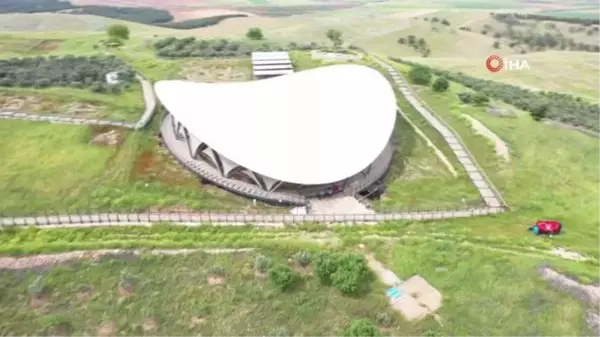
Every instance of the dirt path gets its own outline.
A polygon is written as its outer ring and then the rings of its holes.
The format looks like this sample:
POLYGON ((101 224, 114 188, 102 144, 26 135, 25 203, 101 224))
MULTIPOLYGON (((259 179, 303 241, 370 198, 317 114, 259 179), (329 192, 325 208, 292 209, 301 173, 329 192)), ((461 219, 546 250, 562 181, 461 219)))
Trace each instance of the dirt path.
POLYGON ((6 269, 17 270, 35 268, 44 268, 71 261, 80 259, 97 260, 105 256, 133 255, 138 256, 145 254, 150 255, 184 255, 198 252, 202 252, 210 254, 221 254, 252 251, 252 248, 244 249, 155 249, 151 250, 133 249, 112 249, 85 251, 74 251, 65 253, 33 255, 24 257, 0 257, 0 270, 6 269))
POLYGON ((502 139, 493 132, 486 127, 486 126, 476 119, 466 114, 462 114, 462 117, 466 119, 470 122, 473 129, 476 133, 487 138, 492 141, 495 145, 495 150, 498 156, 502 158, 507 162, 510 162, 510 158, 508 146, 506 144, 502 139))
POLYGON ((542 279, 549 281, 551 286, 557 290, 566 292, 579 300, 588 307, 586 314, 586 321, 596 336, 600 336, 600 317, 599 313, 600 299, 600 286, 582 285, 574 280, 567 277, 547 267, 542 267, 540 272, 542 279))

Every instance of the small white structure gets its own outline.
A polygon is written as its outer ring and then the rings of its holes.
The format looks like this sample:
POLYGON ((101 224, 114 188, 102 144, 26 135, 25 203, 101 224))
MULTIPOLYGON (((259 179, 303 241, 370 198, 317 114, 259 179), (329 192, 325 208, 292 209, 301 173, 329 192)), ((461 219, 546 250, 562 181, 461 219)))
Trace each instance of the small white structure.
POLYGON ((253 52, 251 56, 254 78, 258 80, 289 74, 294 72, 292 63, 288 52, 253 52))
POLYGON ((119 71, 114 71, 106 74, 106 82, 111 85, 114 85, 122 83, 122 82, 119 78, 119 71))

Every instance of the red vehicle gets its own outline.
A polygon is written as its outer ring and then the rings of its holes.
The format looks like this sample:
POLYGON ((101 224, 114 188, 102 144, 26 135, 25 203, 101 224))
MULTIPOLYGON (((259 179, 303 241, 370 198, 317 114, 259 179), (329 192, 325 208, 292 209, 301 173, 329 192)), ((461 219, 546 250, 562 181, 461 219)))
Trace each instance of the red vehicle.
POLYGON ((561 233, 562 229, 562 222, 555 220, 538 220, 535 224, 527 229, 536 235, 542 234, 549 235, 556 235, 561 233))

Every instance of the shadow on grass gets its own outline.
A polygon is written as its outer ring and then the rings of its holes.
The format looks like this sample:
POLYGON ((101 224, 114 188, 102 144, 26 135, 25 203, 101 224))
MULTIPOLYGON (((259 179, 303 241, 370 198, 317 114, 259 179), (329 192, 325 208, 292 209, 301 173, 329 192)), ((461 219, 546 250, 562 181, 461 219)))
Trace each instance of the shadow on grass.
POLYGON ((404 174, 408 160, 411 157, 416 144, 416 132, 408 122, 401 116, 397 115, 393 136, 395 151, 392 163, 384 180, 385 185, 387 186, 396 179, 400 177, 404 174))

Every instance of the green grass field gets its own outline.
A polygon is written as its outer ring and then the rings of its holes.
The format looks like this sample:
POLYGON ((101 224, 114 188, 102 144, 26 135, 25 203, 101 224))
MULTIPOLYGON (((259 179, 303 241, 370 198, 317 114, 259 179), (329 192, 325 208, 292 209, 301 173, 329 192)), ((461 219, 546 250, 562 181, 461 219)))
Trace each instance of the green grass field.
MULTIPOLYGON (((455 93, 468 90, 456 83, 452 83, 451 90, 445 93, 433 93, 429 88, 417 87, 421 96, 434 111, 457 131, 486 173, 500 190, 514 212, 494 218, 484 218, 465 221, 471 229, 489 235, 518 236, 525 235, 526 225, 540 218, 553 218, 562 219, 570 227, 569 234, 556 239, 556 244, 568 245, 581 251, 585 251, 594 256, 599 256, 598 245, 599 226, 598 217, 600 211, 598 167, 600 149, 597 139, 575 131, 562 129, 533 121, 527 114, 522 113, 516 118, 503 118, 490 115, 484 108, 462 106, 455 93), (511 163, 501 163, 488 140, 474 134, 468 122, 461 118, 461 113, 473 116, 501 137, 508 145, 512 159, 511 163)), ((401 65, 396 66, 405 73, 409 67, 401 65)))
MULTIPOLYGON (((600 144, 596 138, 534 121, 523 111, 513 118, 495 117, 482 108, 462 106, 455 94, 469 90, 453 82, 448 93, 434 93, 428 88, 416 87, 423 101, 456 131, 510 205, 512 211, 495 216, 421 222, 386 222, 373 226, 332 226, 313 224, 264 229, 252 226, 196 227, 169 226, 43 229, 29 228, 0 230, 0 256, 115 248, 256 248, 275 261, 283 263, 300 248, 314 252, 332 250, 354 251, 361 242, 403 280, 417 273, 442 292, 441 324, 431 318, 411 324, 389 310, 381 283, 373 282, 371 291, 361 297, 347 297, 306 275, 289 293, 279 293, 267 279, 254 276, 252 252, 216 255, 113 257, 94 262, 82 261, 44 270, 0 271, 0 335, 98 335, 101 328, 113 322, 116 335, 339 335, 352 319, 367 318, 374 321, 380 312, 391 313, 392 325, 381 328, 383 335, 414 336, 479 335, 592 335, 584 319, 584 306, 566 294, 551 289, 537 274, 539 266, 548 263, 561 272, 577 276, 583 284, 599 283, 600 144), (500 161, 488 139, 477 136, 460 114, 472 115, 501 137, 509 145, 511 163, 500 161), (539 218, 560 219, 565 225, 564 234, 550 238, 533 236, 525 229, 539 218), (43 305, 33 309, 28 302, 28 289, 40 273, 45 274, 43 305), (555 256, 552 251, 559 246, 587 256, 589 260, 579 263, 555 256), (131 297, 118 296, 120 275, 134 278, 136 286, 131 297), (211 286, 206 277, 219 270, 225 283, 211 286)), ((0 121, 0 215, 86 211, 141 211, 150 209, 252 212, 288 211, 263 205, 251 206, 251 202, 200 182, 169 157, 152 134, 157 126, 157 119, 146 132, 123 132, 125 142, 117 147, 91 146, 90 138, 105 129, 15 121, 0 121)), ((92 48, 104 37, 105 22, 92 18, 64 24, 51 15, 0 16, 0 26, 12 33, 0 35, 0 57, 39 55, 114 53, 152 80, 181 77, 180 70, 196 61, 155 59, 150 46, 155 39, 173 34, 208 36, 241 36, 250 25, 259 25, 269 38, 298 42, 323 40, 327 28, 343 29, 347 41, 357 42, 370 51, 402 58, 419 55, 396 43, 397 37, 413 34, 433 41, 430 59, 412 60, 484 77, 492 76, 469 63, 487 55, 493 41, 479 34, 451 30, 478 20, 492 8, 524 7, 513 0, 491 5, 480 1, 455 1, 448 3, 419 5, 409 1, 364 7, 362 14, 353 9, 329 18, 323 13, 286 19, 266 19, 231 22, 195 32, 164 30, 130 23, 132 38, 119 52, 92 48), (445 17, 453 24, 447 31, 432 32, 430 23, 412 16, 445 17), (33 49, 45 40, 62 40, 55 49, 44 52, 33 49), (47 31, 53 28, 78 29, 81 33, 47 31), (436 13, 441 6, 480 10, 460 11, 447 9, 436 13)), ((405 121, 399 118, 396 133, 400 144, 385 197, 373 205, 379 209, 441 208, 475 206, 479 196, 443 138, 400 96, 397 104, 448 158, 460 175, 455 178, 405 121)), ((597 100, 597 59, 548 53, 530 54, 532 74, 500 73, 500 80, 537 89, 563 91, 597 100), (564 64, 564 71, 557 67, 562 57, 564 64)), ((321 65, 302 54, 293 54, 297 68, 306 69, 321 65)), ((134 105, 133 89, 123 102, 113 103, 115 115, 134 105)), ((45 93, 57 100, 67 97, 65 91, 53 88, 45 93)), ((83 100, 88 93, 78 92, 76 96, 83 100)), ((395 65, 406 74, 407 66, 395 65)))
POLYGON ((96 111, 84 114, 86 118, 97 118, 124 121, 137 121, 141 117, 145 110, 141 87, 136 83, 118 95, 106 94, 98 94, 86 89, 79 89, 58 87, 54 87, 43 89, 21 88, 8 88, 4 87, 0 88, 0 93, 7 97, 40 97, 44 101, 32 111, 25 106, 21 112, 49 114, 72 115, 78 116, 77 114, 69 113, 69 105, 76 103, 80 103, 89 104, 95 107, 96 111))
MULTIPOLYGON (((98 263, 85 262, 78 266, 67 266, 56 268, 46 275, 47 292, 51 294, 42 308, 32 309, 23 298, 27 291, 27 285, 37 277, 34 272, 19 275, 3 270, 2 287, 9 287, 14 290, 2 297, 0 305, 3 309, 0 330, 4 334, 24 335, 49 333, 47 329, 55 328, 58 322, 69 326, 73 335, 95 334, 104 323, 112 321, 117 325, 118 333, 123 335, 146 334, 169 335, 233 335, 248 334, 265 336, 279 333, 299 335, 338 335, 352 319, 363 315, 374 319, 377 313, 386 312, 387 306, 381 285, 375 286, 371 294, 357 298, 342 296, 335 289, 320 285, 316 277, 306 276, 297 282, 294 289, 283 293, 270 283, 267 278, 254 275, 253 258, 257 254, 238 253, 220 255, 196 254, 185 257, 143 257, 133 259, 106 259, 98 263), (135 289, 130 297, 120 297, 117 291, 122 273, 136 280, 135 289), (223 284, 209 284, 207 278, 217 269, 222 270, 223 284), (157 326, 156 331, 144 331, 143 323, 153 319, 157 326), (83 299, 82 289, 90 289, 88 299, 83 299), (77 279, 72 278, 74 270, 79 270, 77 279), (22 324, 28 320, 32 324, 22 324)), ((414 331, 409 325, 401 323, 401 317, 395 316, 396 326, 389 333, 407 335, 414 331)), ((267 253, 274 263, 286 263, 285 254, 267 253)))
POLYGON ((199 181, 173 161, 158 145, 158 141, 148 132, 124 132, 125 140, 118 148, 88 145, 92 135, 99 132, 86 126, 61 125, 21 121, 3 121, 0 125, 0 148, 4 158, 0 163, 0 186, 4 186, 0 193, 0 212, 5 215, 51 212, 106 210, 143 210, 152 207, 185 207, 203 210, 225 210, 230 209, 251 211, 251 201, 232 195, 217 188, 201 185, 199 181))
POLYGON ((318 246, 339 241, 350 251, 354 241, 365 242, 382 262, 403 279, 419 273, 443 294, 443 306, 438 312, 443 325, 430 318, 414 323, 407 322, 388 308, 383 285, 373 282, 369 292, 359 297, 342 296, 338 291, 322 285, 313 277, 305 274, 290 291, 281 294, 267 279, 255 276, 252 259, 260 252, 211 255, 201 253, 185 256, 154 256, 130 257, 126 255, 108 257, 95 262, 78 261, 44 271, 42 300, 34 309, 28 301, 28 292, 40 271, 2 271, 2 289, 12 289, 0 298, 1 316, 0 331, 8 335, 44 335, 59 327, 68 328, 71 335, 93 334, 112 321, 121 335, 147 334, 168 335, 208 334, 213 335, 279 335, 276 331, 286 335, 337 335, 353 319, 365 318, 375 321, 378 314, 385 312, 393 319, 388 327, 379 327, 385 335, 399 336, 430 335, 518 335, 524 332, 534 335, 590 335, 583 317, 583 305, 567 295, 552 290, 536 276, 539 266, 549 263, 560 271, 580 271, 589 283, 598 279, 593 267, 554 258, 501 250, 490 243, 475 245, 465 240, 453 243, 452 238, 427 234, 419 224, 404 227, 340 227, 331 232, 315 227, 307 231, 285 229, 265 231, 247 228, 189 228, 175 227, 90 229, 26 230, 0 232, 1 251, 14 253, 84 248, 117 247, 216 247, 233 246, 272 247, 261 251, 275 263, 283 263, 300 249, 318 252, 328 248, 318 246), (119 292, 120 276, 134 280, 130 297, 120 297, 119 292), (223 284, 208 284, 208 278, 215 273, 222 277, 223 284), (143 331, 144 322, 156 322, 156 331, 143 331))
POLYGON ((539 336, 562 335, 586 335, 591 334, 584 319, 583 305, 567 295, 551 290, 545 282, 539 279, 537 270, 546 260, 538 258, 528 258, 451 243, 425 242, 403 240, 395 244, 382 245, 376 251, 402 279, 418 273, 437 287, 444 296, 444 306, 437 312, 443 321, 443 326, 431 318, 421 323, 421 331, 429 331, 429 335, 444 336, 476 335, 491 336, 511 336, 534 335, 539 336))

